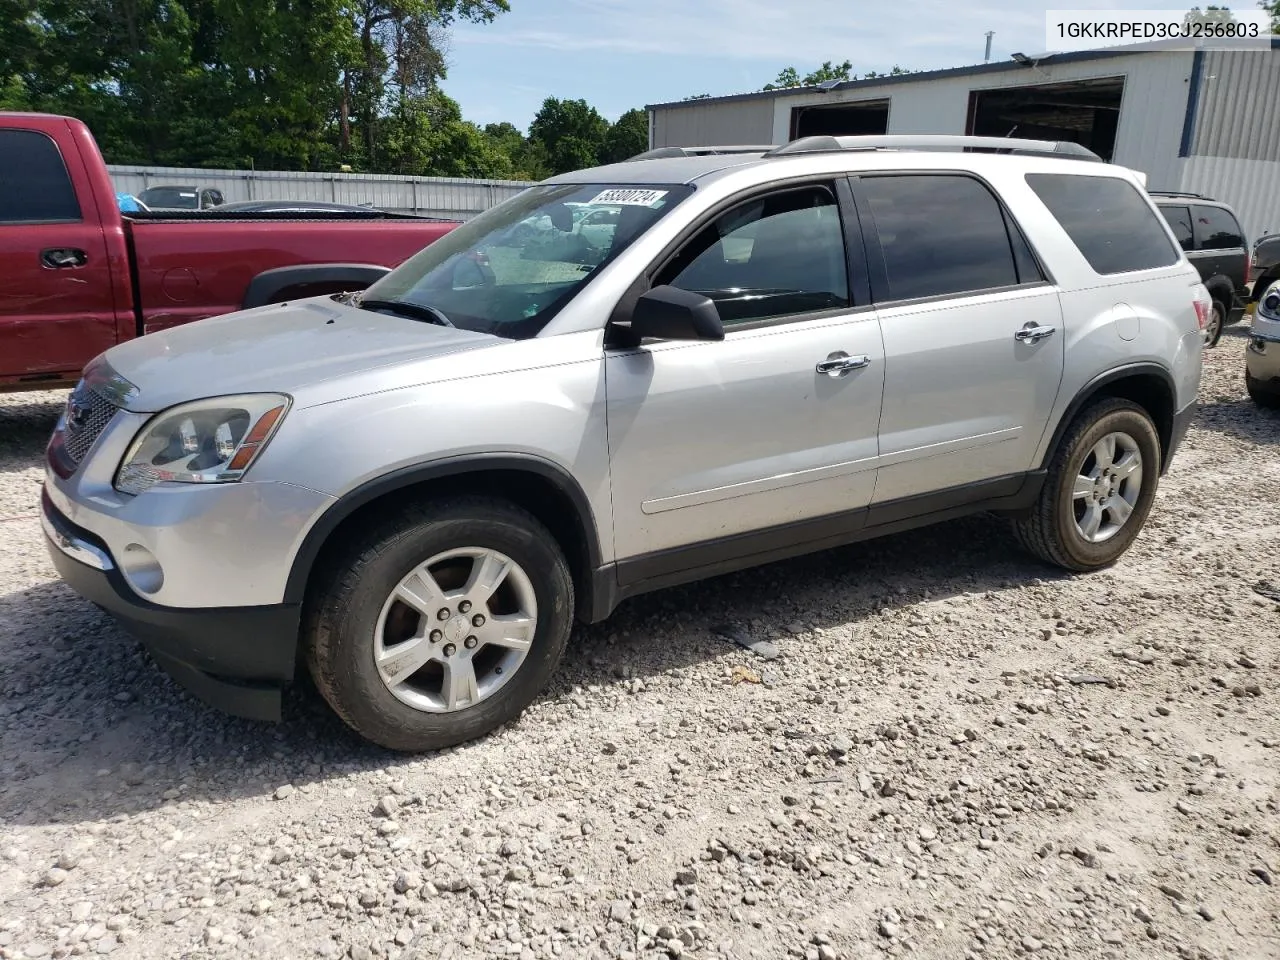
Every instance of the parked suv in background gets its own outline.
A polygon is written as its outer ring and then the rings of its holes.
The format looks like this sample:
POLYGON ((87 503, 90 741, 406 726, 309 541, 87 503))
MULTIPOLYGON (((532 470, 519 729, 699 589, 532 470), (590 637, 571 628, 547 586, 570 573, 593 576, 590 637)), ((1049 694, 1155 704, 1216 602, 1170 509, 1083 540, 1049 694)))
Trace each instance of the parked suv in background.
POLYGON ((474 738, 517 716, 547 681, 565 649, 573 620, 602 621, 621 600, 646 591, 983 510, 1004 513, 1034 555, 1073 572, 1114 563, 1138 534, 1195 407, 1210 297, 1133 174, 1070 144, 983 138, 815 137, 763 152, 648 159, 577 171, 536 185, 450 232, 362 293, 302 300, 191 324, 115 347, 88 367, 50 441, 42 513, 53 561, 66 581, 140 635, 160 663, 208 701, 246 716, 275 717, 300 653, 324 697, 352 728, 385 747, 422 751, 474 738), (572 210, 611 211, 584 254, 572 210), (545 217, 545 231, 512 229, 545 217))
POLYGON ((1252 290, 1251 302, 1260 301, 1264 293, 1275 283, 1280 281, 1280 233, 1262 236, 1254 243, 1251 265, 1254 280, 1252 290))
POLYGON ((1252 323, 1250 340, 1246 350, 1246 387, 1251 398, 1260 406, 1270 409, 1280 408, 1280 279, 1260 291, 1252 323))
POLYGON ((1152 191, 1157 207, 1168 222, 1188 259, 1197 269, 1213 300, 1211 315, 1205 331, 1206 346, 1216 346, 1224 325, 1238 323, 1251 296, 1251 258, 1249 244, 1234 212, 1228 204, 1192 193, 1152 191))

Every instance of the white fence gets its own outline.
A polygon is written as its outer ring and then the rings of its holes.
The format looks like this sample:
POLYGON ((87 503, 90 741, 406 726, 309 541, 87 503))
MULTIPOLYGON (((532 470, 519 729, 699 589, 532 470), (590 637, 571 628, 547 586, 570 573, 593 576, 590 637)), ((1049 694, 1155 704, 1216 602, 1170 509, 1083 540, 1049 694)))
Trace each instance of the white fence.
POLYGON ((196 185, 220 190, 226 202, 252 200, 307 200, 370 205, 384 210, 460 219, 470 218, 530 185, 525 182, 517 181, 415 177, 395 175, 217 170, 206 169, 107 165, 117 191, 136 195, 153 185, 196 185))

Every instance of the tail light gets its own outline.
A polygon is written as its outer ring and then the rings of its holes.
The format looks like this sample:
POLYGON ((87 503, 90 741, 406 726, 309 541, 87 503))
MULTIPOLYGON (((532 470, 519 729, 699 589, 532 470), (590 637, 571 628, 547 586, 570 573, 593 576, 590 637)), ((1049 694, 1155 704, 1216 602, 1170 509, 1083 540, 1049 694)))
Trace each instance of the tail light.
POLYGON ((1193 306, 1195 310, 1199 330, 1204 331, 1208 324, 1212 305, 1212 301, 1207 289, 1202 285, 1198 284, 1194 287, 1193 306))

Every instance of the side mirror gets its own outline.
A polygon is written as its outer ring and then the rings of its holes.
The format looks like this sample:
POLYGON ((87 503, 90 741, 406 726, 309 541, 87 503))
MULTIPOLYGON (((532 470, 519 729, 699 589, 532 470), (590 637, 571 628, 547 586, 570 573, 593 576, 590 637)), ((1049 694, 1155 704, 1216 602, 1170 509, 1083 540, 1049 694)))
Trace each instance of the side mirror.
POLYGON ((715 303, 704 295, 664 285, 652 288, 638 299, 633 309, 630 324, 631 335, 638 341, 647 338, 679 340, 724 340, 725 333, 715 303))

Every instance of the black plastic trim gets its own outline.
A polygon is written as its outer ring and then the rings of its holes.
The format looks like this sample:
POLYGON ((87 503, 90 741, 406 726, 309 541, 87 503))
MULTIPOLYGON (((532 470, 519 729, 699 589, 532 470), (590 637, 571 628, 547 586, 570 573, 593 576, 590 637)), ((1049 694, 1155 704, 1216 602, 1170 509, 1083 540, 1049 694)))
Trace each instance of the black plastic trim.
MULTIPOLYGON (((131 590, 117 566, 105 572, 81 563, 50 543, 48 552, 61 578, 77 593, 112 615, 128 632, 138 638, 163 668, 201 699, 220 710, 252 719, 279 720, 282 687, 294 678, 301 606, 289 603, 254 607, 174 608, 149 602, 131 590)), ((74 524, 55 508, 45 493, 41 506, 52 524, 61 531, 91 544, 110 557, 110 551, 100 538, 74 524)))
POLYGON ((286 586, 284 598, 287 603, 302 603, 313 566, 327 540, 342 522, 360 508, 388 494, 428 481, 471 473, 498 471, 514 471, 535 474, 553 483, 574 505, 580 534, 586 549, 588 569, 596 571, 602 564, 595 519, 588 497, 574 478, 566 471, 549 460, 522 453, 484 453, 430 461, 406 467, 366 482, 343 496, 326 510, 307 533, 295 557, 286 586))
MULTIPOLYGON (((988 510, 1015 513, 1032 507, 1045 481, 1045 471, 1033 471, 989 480, 829 515, 629 558, 615 564, 617 588, 615 597, 600 596, 593 606, 593 615, 601 619, 622 599, 658 589, 902 531, 988 510)), ((608 578, 602 573, 597 584, 608 578)))
POLYGON ((1168 466, 1181 444, 1191 424, 1194 420, 1199 410, 1199 405, 1198 401, 1194 401, 1174 414, 1167 448, 1162 459, 1162 474, 1167 470, 1168 466))
POLYGON ((280 293, 291 288, 338 283, 355 285, 350 289, 364 289, 390 272, 390 268, 381 265, 353 263, 335 263, 331 264, 305 264, 282 267, 264 271, 253 278, 246 289, 241 306, 245 310, 277 302, 280 293))
MULTIPOLYGON (((1097 376, 1084 385, 1077 393, 1058 422, 1050 443, 1046 448, 1042 465, 1046 469, 1061 440, 1071 423, 1088 402, 1094 398, 1102 388, 1117 381, 1136 376, 1147 375, 1156 375, 1166 384, 1171 399, 1176 404, 1177 392, 1175 383, 1169 371, 1155 363, 1137 363, 1113 369, 1097 376)), ((1167 470, 1172 446, 1170 437, 1161 436, 1164 455, 1161 471, 1167 470)))

